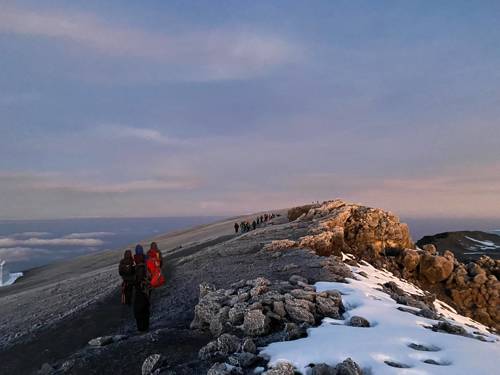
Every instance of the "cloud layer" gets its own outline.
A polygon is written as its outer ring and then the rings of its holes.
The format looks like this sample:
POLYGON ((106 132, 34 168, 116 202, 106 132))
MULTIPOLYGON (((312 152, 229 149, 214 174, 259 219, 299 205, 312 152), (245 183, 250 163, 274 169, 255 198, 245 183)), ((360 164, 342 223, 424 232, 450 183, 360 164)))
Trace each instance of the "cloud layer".
POLYGON ((0 14, 0 33, 23 36, 53 39, 74 50, 88 49, 105 56, 128 59, 137 58, 170 65, 173 70, 178 72, 179 77, 186 77, 203 80, 245 78, 260 74, 270 68, 282 65, 298 58, 298 48, 288 41, 278 36, 251 31, 214 29, 176 33, 163 33, 114 24, 91 13, 57 10, 49 10, 22 8, 10 5, 3 5, 0 14))

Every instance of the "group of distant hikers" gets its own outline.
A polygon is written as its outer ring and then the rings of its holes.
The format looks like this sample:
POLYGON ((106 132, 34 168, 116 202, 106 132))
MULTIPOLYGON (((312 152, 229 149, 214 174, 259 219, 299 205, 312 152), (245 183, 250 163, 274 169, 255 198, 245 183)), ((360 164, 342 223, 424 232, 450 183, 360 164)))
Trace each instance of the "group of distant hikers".
POLYGON ((258 227, 280 215, 279 214, 269 213, 271 214, 266 213, 264 214, 259 216, 255 218, 254 218, 252 222, 247 221, 243 221, 239 223, 235 223, 234 226, 235 233, 245 233, 254 230, 258 227))
POLYGON ((152 289, 160 287, 165 283, 165 279, 162 273, 163 260, 162 255, 156 243, 152 242, 149 250, 146 255, 142 246, 138 244, 135 248, 135 253, 133 256, 131 250, 126 250, 124 256, 119 265, 119 273, 123 280, 122 285, 121 302, 125 305, 133 306, 134 315, 136 320, 138 330, 142 332, 149 330, 150 310, 150 302, 152 289))

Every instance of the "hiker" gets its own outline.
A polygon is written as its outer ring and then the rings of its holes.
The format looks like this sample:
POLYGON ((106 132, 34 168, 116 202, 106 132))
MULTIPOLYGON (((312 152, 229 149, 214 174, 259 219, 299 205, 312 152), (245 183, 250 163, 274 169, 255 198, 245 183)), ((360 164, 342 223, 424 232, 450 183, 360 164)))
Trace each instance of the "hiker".
POLYGON ((153 288, 157 288, 165 284, 165 278, 162 273, 162 269, 163 261, 161 253, 157 246, 156 242, 152 242, 149 250, 147 254, 148 256, 146 260, 146 266, 150 276, 150 286, 153 288))
POLYGON ((137 265, 137 257, 139 256, 143 256, 145 262, 146 256, 145 257, 144 252, 143 248, 139 243, 137 246, 136 244, 135 251, 134 260, 137 265))
POLYGON ((119 264, 119 274, 122 278, 122 284, 121 303, 130 306, 132 303, 132 295, 134 286, 135 278, 135 268, 134 261, 131 250, 126 250, 122 259, 119 264))
POLYGON ((257 224, 255 220, 252 222, 252 226, 253 230, 255 230, 257 226, 257 224))
POLYGON ((150 249, 147 254, 147 259, 151 258, 155 259, 159 261, 159 266, 160 268, 163 267, 163 260, 162 255, 158 247, 156 242, 152 242, 150 246, 150 249))
POLYGON ((235 233, 238 233, 239 227, 238 223, 235 223, 234 225, 235 233))
POLYGON ((144 255, 136 252, 135 259, 136 264, 135 267, 135 283, 134 306, 134 314, 136 321, 138 330, 141 332, 145 332, 149 329, 150 311, 150 280, 149 273, 145 264, 146 260, 144 255))

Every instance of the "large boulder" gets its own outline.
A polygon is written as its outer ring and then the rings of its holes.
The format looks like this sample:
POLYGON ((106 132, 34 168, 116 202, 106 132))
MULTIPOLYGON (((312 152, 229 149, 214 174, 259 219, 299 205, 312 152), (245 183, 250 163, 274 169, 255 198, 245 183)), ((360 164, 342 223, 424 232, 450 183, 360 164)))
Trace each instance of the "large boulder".
POLYGON ((417 269, 418 266, 420 262, 420 255, 418 251, 413 249, 405 249, 403 253, 402 254, 402 264, 404 271, 410 273, 417 269))
POLYGON ((420 275, 424 277, 428 282, 433 283, 437 283, 446 280, 452 273, 454 266, 454 262, 450 259, 443 256, 435 256, 428 254, 424 254, 421 258, 419 272, 420 270, 420 275))

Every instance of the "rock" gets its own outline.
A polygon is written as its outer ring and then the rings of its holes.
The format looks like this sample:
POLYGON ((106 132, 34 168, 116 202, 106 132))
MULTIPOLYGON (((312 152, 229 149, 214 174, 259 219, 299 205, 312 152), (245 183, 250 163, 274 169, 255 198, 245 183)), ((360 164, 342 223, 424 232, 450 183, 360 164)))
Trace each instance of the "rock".
POLYGON ((113 336, 105 336, 101 337, 98 337, 90 340, 88 343, 91 346, 100 347, 105 346, 109 344, 113 343, 113 336))
POLYGON ((421 316, 429 319, 436 320, 439 318, 438 314, 428 308, 421 308, 417 313, 418 316, 421 316))
POLYGON ((358 316, 352 316, 349 321, 349 325, 355 327, 370 327, 370 324, 368 320, 362 317, 358 316))
POLYGON ((68 360, 64 362, 63 362, 60 369, 63 373, 68 373, 73 367, 75 363, 75 360, 68 360))
POLYGON ((208 370, 207 375, 238 375, 243 374, 243 372, 241 368, 233 366, 229 364, 225 363, 216 363, 208 370))
POLYGON ((336 365, 335 370, 336 368, 336 374, 339 375, 363 375, 363 373, 359 365, 350 358, 347 358, 347 359, 340 363, 336 365))
POLYGON ((314 302, 315 298, 315 293, 306 291, 303 289, 295 289, 291 291, 290 290, 290 294, 297 299, 302 299, 314 302))
POLYGON ((316 308, 318 312, 319 313, 324 316, 336 319, 340 319, 339 306, 334 299, 317 296, 316 299, 316 308))
POLYGON ((453 261, 449 259, 442 256, 434 256, 425 254, 421 257, 420 264, 420 273, 428 282, 433 283, 437 283, 446 280, 451 274, 453 270, 454 265, 453 261))
POLYGON ((248 338, 244 339, 241 345, 241 351, 250 353, 255 354, 257 353, 257 348, 254 342, 251 338, 248 338))
POLYGON ((465 336, 467 335, 467 331, 462 327, 457 325, 452 324, 446 321, 442 322, 437 322, 439 323, 431 327, 433 331, 443 332, 451 334, 465 336))
POLYGON ((291 263, 286 265, 280 270, 283 272, 287 272, 295 269, 300 268, 299 266, 293 263, 291 263))
POLYGON ((404 270, 408 272, 413 272, 418 266, 420 262, 420 255, 417 250, 409 249, 405 249, 403 252, 402 257, 402 261, 404 270))
POLYGON ((273 311, 282 318, 284 318, 286 315, 284 304, 282 301, 274 301, 273 304, 273 311))
POLYGON ((217 338, 216 343, 217 341, 217 350, 222 353, 226 355, 229 354, 236 352, 239 350, 241 344, 241 340, 237 337, 233 335, 229 334, 226 333, 217 338))
POLYGON ((244 333, 249 336, 259 336, 267 334, 269 331, 269 318, 264 315, 261 310, 251 310, 246 313, 244 317, 243 328, 244 333))
POLYGON ((307 336, 307 331, 305 327, 301 325, 299 325, 295 323, 286 323, 284 328, 285 334, 285 339, 289 341, 299 339, 307 336))
POLYGON ((339 255, 342 249, 343 248, 335 248, 334 243, 338 241, 333 231, 323 231, 318 234, 314 235, 309 235, 301 238, 299 243, 299 247, 313 250, 317 255, 324 256, 329 256, 334 253, 339 255))
POLYGON ((150 375, 155 371, 160 368, 164 365, 165 359, 161 354, 154 354, 149 356, 145 359, 145 360, 142 365, 141 372, 142 370, 142 375, 150 375))
POLYGON ((207 294, 216 290, 215 286, 213 284, 209 284, 209 283, 204 282, 199 285, 199 298, 201 299, 207 295, 207 294))
POLYGON ((215 318, 222 306, 218 303, 210 299, 204 298, 195 306, 195 316, 191 324, 191 329, 201 328, 205 325, 209 325, 213 318, 215 318))
POLYGON ((293 365, 287 362, 280 362, 277 364, 271 369, 266 372, 266 375, 294 375, 295 371, 293 365))
POLYGON ((262 250, 269 251, 281 251, 286 250, 297 247, 299 245, 294 241, 286 239, 285 239, 283 240, 274 240, 270 243, 264 246, 262 250))
POLYGON ((252 288, 250 292, 250 296, 255 298, 256 297, 261 295, 267 292, 269 289, 267 285, 258 285, 253 288, 252 288))
POLYGON ((244 352, 240 353, 236 353, 229 357, 228 360, 229 364, 230 364, 237 367, 245 368, 249 367, 255 363, 258 359, 258 357, 254 354, 247 352, 244 352))
MULTIPOLYGON (((408 226, 400 222, 397 216, 389 212, 384 211, 380 209, 367 207, 349 203, 339 200, 324 202, 319 208, 310 210, 307 216, 313 219, 321 219, 320 230, 333 232, 334 228, 339 233, 343 233, 343 237, 344 247, 348 249, 356 256, 369 260, 384 253, 386 249, 402 249, 414 247, 410 237, 408 226)), ((331 238, 336 237, 330 234, 331 238)))
POLYGON ((225 355, 222 353, 218 351, 218 348, 217 341, 212 341, 200 349, 198 353, 198 357, 202 360, 224 359, 225 355))
POLYGON ((219 336, 227 330, 226 325, 229 320, 229 313, 231 309, 227 306, 223 306, 219 311, 212 319, 210 322, 210 330, 211 332, 214 337, 218 337, 219 336))
POLYGON ((228 316, 229 322, 234 326, 241 325, 243 322, 244 316, 246 309, 245 305, 241 303, 238 303, 233 306, 229 311, 228 316))
POLYGON ((310 375, 337 375, 337 372, 335 368, 324 363, 320 363, 322 364, 317 364, 313 366, 310 372, 310 375))
POLYGON ((425 244, 427 245, 423 245, 422 248, 428 255, 435 255, 437 254, 437 250, 435 245, 433 244, 425 244))
POLYGON ((308 280, 305 278, 299 275, 293 275, 289 278, 289 282, 293 285, 297 285, 297 284, 299 281, 304 283, 307 284, 308 284, 308 280))
POLYGON ((285 302, 285 309, 288 315, 292 321, 300 323, 304 322, 310 324, 314 324, 315 320, 314 316, 311 312, 311 307, 310 307, 312 303, 306 300, 300 299, 287 299, 285 302))
POLYGON ((317 204, 309 204, 311 205, 307 205, 291 208, 293 209, 288 210, 287 216, 289 220, 290 221, 294 221, 299 218, 299 217, 308 213, 310 209, 319 207, 321 205, 317 204))

